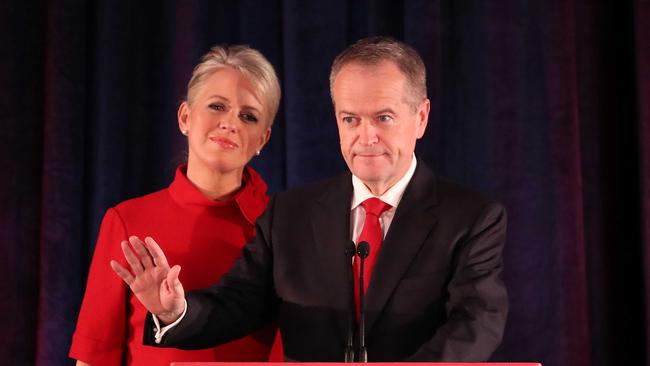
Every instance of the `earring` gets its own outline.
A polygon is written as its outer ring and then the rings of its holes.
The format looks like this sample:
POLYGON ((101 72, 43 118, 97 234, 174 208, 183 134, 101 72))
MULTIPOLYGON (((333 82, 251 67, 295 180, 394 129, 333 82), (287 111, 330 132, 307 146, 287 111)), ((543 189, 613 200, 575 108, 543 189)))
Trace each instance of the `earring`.
POLYGON ((261 153, 261 151, 259 150, 256 151, 256 156, 259 156, 261 153))
POLYGON ((181 133, 186 136, 188 135, 188 131, 186 130, 181 130, 181 133))

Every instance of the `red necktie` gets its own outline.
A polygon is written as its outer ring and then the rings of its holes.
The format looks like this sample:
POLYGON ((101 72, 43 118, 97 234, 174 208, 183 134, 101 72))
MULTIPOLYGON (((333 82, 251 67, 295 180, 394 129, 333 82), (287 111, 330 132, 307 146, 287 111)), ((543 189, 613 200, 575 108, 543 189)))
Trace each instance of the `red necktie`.
MULTIPOLYGON (((369 256, 365 259, 364 266, 364 292, 367 290, 370 280, 372 272, 382 241, 382 230, 379 219, 382 213, 391 207, 390 205, 385 203, 377 198, 369 198, 361 203, 366 213, 362 231, 357 242, 358 243, 365 241, 369 244, 370 248, 369 256)), ((360 266, 360 258, 356 256, 354 262, 354 274, 355 278, 354 285, 354 293, 357 319, 359 315, 359 288, 360 266)))

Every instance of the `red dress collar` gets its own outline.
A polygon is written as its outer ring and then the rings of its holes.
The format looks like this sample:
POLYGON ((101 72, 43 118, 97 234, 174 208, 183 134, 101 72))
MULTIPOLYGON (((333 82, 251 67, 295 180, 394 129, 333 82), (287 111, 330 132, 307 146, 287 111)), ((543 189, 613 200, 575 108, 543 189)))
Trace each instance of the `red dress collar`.
POLYGON ((239 191, 230 199, 223 201, 212 200, 201 193, 189 180, 186 175, 187 169, 187 163, 177 167, 174 180, 168 188, 170 194, 175 201, 184 206, 191 206, 203 208, 216 207, 225 207, 231 205, 236 205, 246 219, 253 225, 256 219, 264 210, 268 202, 268 198, 266 194, 267 189, 267 185, 258 173, 253 169, 247 166, 245 168, 242 177, 243 184, 239 191))

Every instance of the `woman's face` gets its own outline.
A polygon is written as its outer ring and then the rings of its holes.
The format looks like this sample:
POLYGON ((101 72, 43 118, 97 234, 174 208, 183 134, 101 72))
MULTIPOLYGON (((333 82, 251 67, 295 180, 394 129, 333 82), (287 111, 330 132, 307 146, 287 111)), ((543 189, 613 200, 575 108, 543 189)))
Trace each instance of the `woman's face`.
POLYGON ((267 108, 257 96, 251 83, 238 71, 232 68, 226 67, 213 73, 198 86, 191 104, 183 101, 178 112, 178 120, 181 131, 187 131, 189 150, 188 163, 193 164, 195 168, 200 167, 226 173, 242 169, 248 162, 264 145, 268 141, 271 131, 267 108))

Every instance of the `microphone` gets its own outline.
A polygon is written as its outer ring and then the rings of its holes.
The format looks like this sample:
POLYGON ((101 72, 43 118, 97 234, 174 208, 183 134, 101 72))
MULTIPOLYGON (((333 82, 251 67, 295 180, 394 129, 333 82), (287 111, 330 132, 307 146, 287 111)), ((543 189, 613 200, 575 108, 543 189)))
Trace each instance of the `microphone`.
POLYGON ((354 243, 355 242, 350 241, 344 252, 346 259, 352 259, 356 253, 356 247, 354 243))
POLYGON ((357 246, 357 253, 360 259, 359 289, 359 307, 360 311, 359 318, 359 347, 358 362, 367 363, 367 350, 365 344, 365 301, 364 297, 365 293, 364 284, 364 266, 365 260, 368 256, 370 251, 370 246, 366 241, 362 241, 357 246))
MULTIPOLYGON (((348 312, 348 328, 346 345, 344 361, 346 363, 353 363, 354 361, 355 355, 353 343, 354 321, 354 310, 352 312, 348 312)), ((351 308, 354 309, 354 292, 352 269, 351 261, 356 253, 356 248, 354 242, 350 241, 348 246, 345 250, 345 258, 347 265, 348 270, 347 274, 349 282, 352 286, 350 290, 350 295, 349 299, 351 308)))

